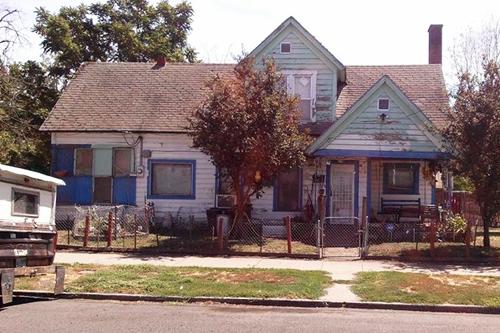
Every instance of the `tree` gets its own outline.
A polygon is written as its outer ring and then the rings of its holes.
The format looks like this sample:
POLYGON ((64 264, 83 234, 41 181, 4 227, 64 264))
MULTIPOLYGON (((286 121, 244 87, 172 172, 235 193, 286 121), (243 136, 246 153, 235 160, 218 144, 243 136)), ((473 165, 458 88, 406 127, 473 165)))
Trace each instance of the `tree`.
POLYGON ((159 2, 156 6, 148 4, 148 0, 108 0, 107 2, 88 5, 80 5, 76 7, 64 7, 56 14, 52 14, 43 8, 38 8, 36 12, 37 16, 34 30, 43 38, 42 45, 44 52, 51 54, 55 57, 51 72, 56 75, 67 78, 71 76, 83 61, 123 61, 142 62, 154 59, 161 55, 165 57, 167 61, 177 62, 188 61, 193 63, 196 59, 196 53, 187 43, 187 36, 191 28, 192 7, 186 2, 181 2, 175 6, 171 5, 165 0, 159 2))
POLYGON ((22 39, 21 33, 16 24, 19 18, 19 13, 17 9, 2 8, 0 11, 0 67, 4 67, 7 61, 8 54, 12 47, 22 39))
POLYGON ((217 76, 208 83, 208 96, 205 102, 194 114, 190 121, 189 132, 193 139, 193 146, 209 156, 212 162, 231 179, 233 190, 237 198, 235 224, 242 218, 252 196, 260 197, 263 190, 263 184, 270 180, 280 172, 299 166, 305 161, 304 151, 309 142, 309 137, 299 130, 299 112, 297 106, 297 99, 288 95, 282 76, 277 72, 273 61, 267 61, 262 70, 255 69, 252 58, 245 58, 236 65, 233 75, 217 76))
POLYGON ((499 63, 493 60, 484 63, 482 72, 473 75, 467 72, 461 74, 457 91, 454 97, 455 101, 453 109, 449 116, 449 124, 443 134, 456 158, 454 168, 459 175, 467 177, 472 183, 475 189, 476 198, 480 206, 484 227, 484 248, 490 248, 489 228, 493 219, 500 211, 500 78, 499 63))
POLYGON ((10 65, 0 75, 0 127, 0 162, 43 172, 48 172, 50 150, 49 152, 50 141, 46 133, 39 132, 38 128, 43 122, 57 100, 59 93, 57 85, 57 78, 49 75, 46 65, 31 61, 24 63, 15 63, 10 65))

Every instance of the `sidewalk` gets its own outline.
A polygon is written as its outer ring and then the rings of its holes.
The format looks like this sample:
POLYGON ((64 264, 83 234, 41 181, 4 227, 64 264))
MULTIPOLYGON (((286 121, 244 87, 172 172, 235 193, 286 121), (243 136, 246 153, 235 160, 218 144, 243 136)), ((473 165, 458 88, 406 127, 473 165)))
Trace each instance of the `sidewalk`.
POLYGON ((55 263, 83 263, 108 265, 119 264, 147 264, 177 267, 187 266, 233 268, 273 268, 311 270, 323 270, 329 272, 334 280, 351 280, 356 273, 366 271, 383 271, 388 270, 395 271, 440 274, 475 275, 500 276, 500 267, 480 265, 474 265, 419 263, 405 263, 394 261, 359 260, 351 261, 308 260, 298 259, 252 257, 208 257, 186 256, 146 255, 126 253, 96 253, 74 252, 60 252, 56 254, 55 263))

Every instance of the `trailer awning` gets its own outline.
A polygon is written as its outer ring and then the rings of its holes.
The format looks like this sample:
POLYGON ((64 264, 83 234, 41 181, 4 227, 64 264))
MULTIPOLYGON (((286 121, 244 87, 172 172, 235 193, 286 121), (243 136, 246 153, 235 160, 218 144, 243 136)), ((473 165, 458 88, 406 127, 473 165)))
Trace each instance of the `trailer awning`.
POLYGON ((0 163, 0 172, 3 172, 30 178, 62 186, 66 185, 64 181, 60 179, 53 177, 40 173, 24 169, 6 165, 0 163))

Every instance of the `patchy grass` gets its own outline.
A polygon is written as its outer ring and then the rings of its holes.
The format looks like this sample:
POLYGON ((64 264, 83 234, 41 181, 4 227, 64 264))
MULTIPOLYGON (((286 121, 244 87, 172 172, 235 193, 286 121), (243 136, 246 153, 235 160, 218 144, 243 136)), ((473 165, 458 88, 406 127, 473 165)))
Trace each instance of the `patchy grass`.
MULTIPOLYGON (((188 296, 247 297, 264 298, 317 299, 325 293, 325 289, 331 284, 331 279, 326 272, 318 271, 307 271, 283 269, 235 269, 184 267, 177 268, 148 265, 127 265, 107 266, 74 264, 66 266, 66 277, 65 290, 73 292, 130 293, 164 296, 188 296)), ((53 290, 54 276, 51 274, 32 278, 26 277, 16 279, 16 289, 53 290)))
POLYGON ((440 304, 455 304, 478 305, 494 307, 500 307, 500 277, 445 275, 431 275, 419 273, 409 273, 384 271, 382 272, 360 272, 353 281, 352 291, 364 301, 396 302, 409 303, 440 304))
MULTIPOLYGON (((287 253, 287 240, 283 239, 265 238, 262 242, 262 246, 257 242, 245 244, 246 243, 234 243, 229 245, 230 252, 243 252, 260 253, 258 252, 267 253, 287 253)), ((318 250, 316 246, 307 244, 300 242, 296 241, 292 241, 292 253, 297 254, 304 254, 313 255, 318 254, 318 250)))

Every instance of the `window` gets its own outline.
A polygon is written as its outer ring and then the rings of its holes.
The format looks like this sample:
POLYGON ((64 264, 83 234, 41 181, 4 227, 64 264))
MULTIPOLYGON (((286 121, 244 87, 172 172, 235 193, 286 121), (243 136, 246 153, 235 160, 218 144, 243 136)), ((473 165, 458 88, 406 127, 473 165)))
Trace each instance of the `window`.
POLYGON ((230 177, 225 170, 220 170, 219 168, 218 175, 217 194, 226 194, 228 195, 233 194, 232 183, 232 181, 230 177))
POLYGON ((290 53, 291 51, 291 44, 289 43, 281 43, 280 46, 280 52, 283 53, 290 53))
POLYGON ((14 188, 12 190, 12 215, 17 215, 34 217, 38 217, 39 211, 39 193, 37 192, 28 191, 14 188))
POLYGON ((315 121, 315 99, 316 95, 315 91, 316 87, 316 73, 308 71, 299 71, 295 72, 285 72, 284 74, 287 79, 287 88, 289 93, 299 97, 299 109, 301 113, 300 120, 305 122, 307 121, 315 121))
POLYGON ((103 204, 108 204, 112 203, 112 177, 94 177, 94 188, 93 199, 94 203, 103 204))
POLYGON ((419 165, 412 163, 386 163, 388 164, 383 164, 384 194, 418 194, 419 190, 418 189, 419 181, 418 179, 419 165))
POLYGON ((277 177, 275 182, 274 191, 274 205, 276 211, 299 211, 301 208, 301 169, 292 169, 292 170, 280 173, 277 177))
POLYGON ((189 160, 150 160, 150 180, 149 193, 152 198, 177 199, 195 199, 195 161, 189 160))
POLYGON ((389 106, 390 104, 389 99, 385 98, 382 98, 378 99, 378 110, 389 110, 389 106))
POLYGON ((93 157, 93 153, 92 149, 88 148, 76 148, 75 151, 75 170, 74 174, 78 176, 92 175, 93 157))
POLYGON ((113 176, 117 177, 122 176, 128 176, 132 173, 133 161, 134 158, 133 153, 133 149, 129 148, 113 148, 113 176))

